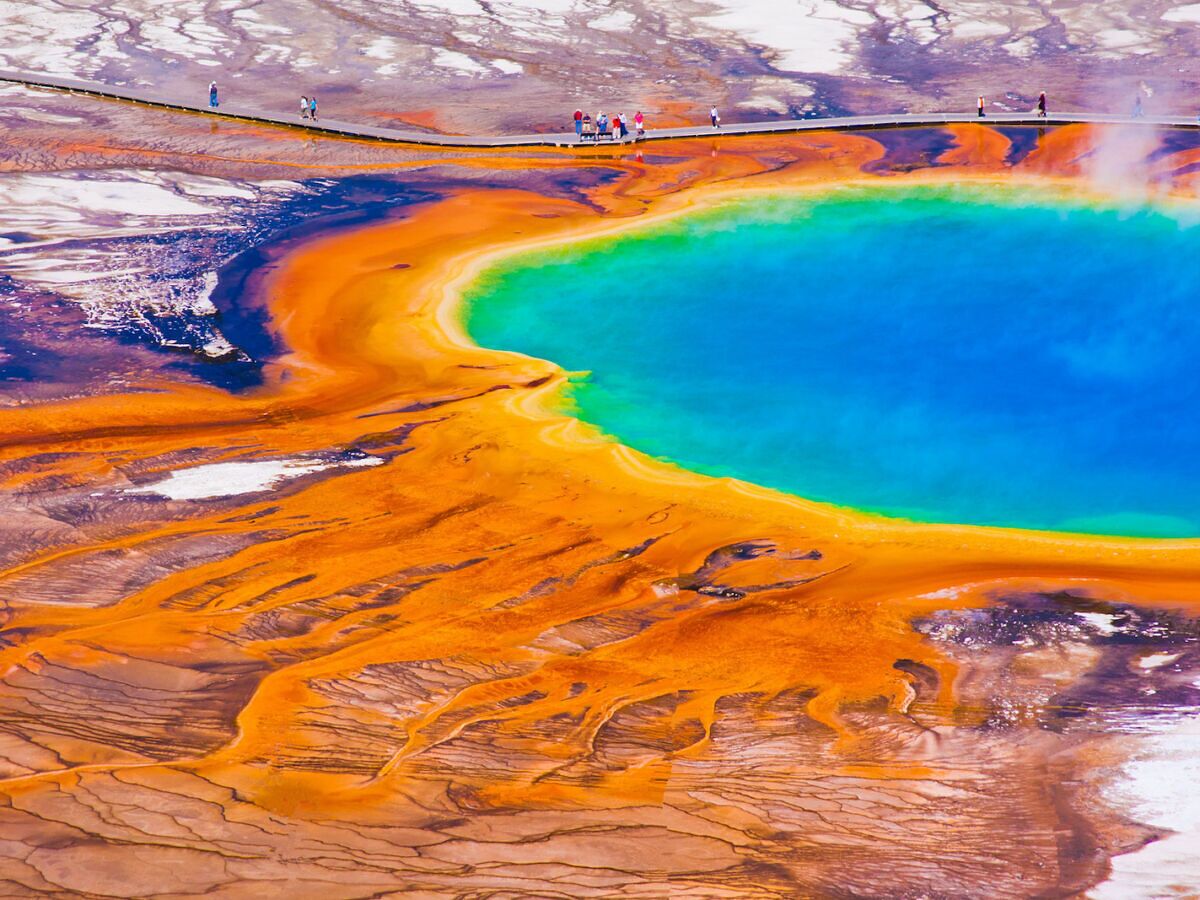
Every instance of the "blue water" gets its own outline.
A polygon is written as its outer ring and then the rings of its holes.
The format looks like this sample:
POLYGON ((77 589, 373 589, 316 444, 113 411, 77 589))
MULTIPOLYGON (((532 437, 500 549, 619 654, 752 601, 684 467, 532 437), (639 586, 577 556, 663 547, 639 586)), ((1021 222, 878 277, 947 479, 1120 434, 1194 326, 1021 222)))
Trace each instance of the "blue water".
POLYGON ((468 330, 481 345, 549 359, 578 375, 565 401, 574 413, 637 449, 701 472, 736 477, 820 501, 919 520, 1145 536, 1200 537, 1200 254, 1200 228, 1181 221, 1178 209, 1123 210, 1014 190, 964 188, 860 189, 739 201, 657 226, 510 259, 486 273, 468 293, 464 314, 468 330))

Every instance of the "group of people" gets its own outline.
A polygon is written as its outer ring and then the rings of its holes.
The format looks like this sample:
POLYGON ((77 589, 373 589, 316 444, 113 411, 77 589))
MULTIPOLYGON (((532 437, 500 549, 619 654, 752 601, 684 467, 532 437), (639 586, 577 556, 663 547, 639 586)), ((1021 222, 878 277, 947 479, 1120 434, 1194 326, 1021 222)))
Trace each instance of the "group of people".
MULTIPOLYGON (((614 115, 611 120, 604 112, 599 112, 594 119, 578 108, 573 114, 575 131, 578 140, 598 140, 606 136, 615 141, 623 140, 630 134, 629 121, 623 113, 614 115)), ((635 141, 645 136, 645 117, 639 110, 632 119, 635 135, 635 141)), ((710 111, 710 120, 713 128, 720 128, 720 117, 717 109, 714 105, 710 111)))
MULTIPOLYGON (((1045 118, 1047 115, 1047 99, 1046 94, 1043 90, 1039 95, 1035 108, 1039 117, 1045 118)), ((985 107, 985 97, 981 94, 977 100, 977 115, 980 119, 986 116, 985 107)))
MULTIPOLYGON (((603 112, 599 112, 594 119, 577 108, 574 114, 574 125, 577 138, 581 141, 585 139, 597 140, 607 137, 614 141, 624 140, 630 133, 629 120, 624 113, 615 114, 611 119, 603 112)), ((632 122, 635 133, 635 141, 645 136, 645 119, 642 112, 638 111, 633 118, 632 122)))

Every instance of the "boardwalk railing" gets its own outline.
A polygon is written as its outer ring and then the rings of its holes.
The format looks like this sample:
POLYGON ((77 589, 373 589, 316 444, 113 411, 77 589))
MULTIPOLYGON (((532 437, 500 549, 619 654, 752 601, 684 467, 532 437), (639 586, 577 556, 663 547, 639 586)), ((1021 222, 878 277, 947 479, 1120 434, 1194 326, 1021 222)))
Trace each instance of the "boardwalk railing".
MULTIPOLYGON (((298 128, 320 134, 385 142, 453 148, 593 147, 595 142, 582 143, 573 132, 489 136, 451 135, 350 123, 333 119, 303 120, 297 115, 271 114, 247 108, 233 101, 214 109, 207 106, 207 91, 200 85, 197 102, 160 98, 139 89, 93 83, 45 75, 0 70, 0 82, 129 102, 150 107, 210 115, 231 120, 298 128)), ((1182 129, 1200 129, 1200 119, 1182 116, 1149 116, 1134 118, 1120 115, 1079 112, 1056 112, 1040 118, 1036 113, 991 113, 981 120, 973 110, 960 113, 912 113, 778 120, 723 125, 718 129, 705 125, 648 130, 639 141, 735 135, 759 135, 825 131, 851 131, 961 124, 1058 126, 1072 124, 1117 124, 1182 129)))

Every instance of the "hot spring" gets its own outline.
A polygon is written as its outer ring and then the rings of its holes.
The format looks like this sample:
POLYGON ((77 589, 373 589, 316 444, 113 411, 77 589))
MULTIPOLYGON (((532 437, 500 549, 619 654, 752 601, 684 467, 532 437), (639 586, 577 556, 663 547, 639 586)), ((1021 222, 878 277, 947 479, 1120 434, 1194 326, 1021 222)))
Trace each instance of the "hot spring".
POLYGON ((702 473, 735 477, 818 501, 922 521, 1158 537, 1200 537, 1200 228, 1191 227, 1189 206, 1145 206, 1129 209, 1048 189, 952 186, 849 188, 746 197, 611 236, 516 255, 488 269, 468 290, 462 312, 468 332, 482 346, 545 358, 574 373, 563 408, 638 450, 702 473))

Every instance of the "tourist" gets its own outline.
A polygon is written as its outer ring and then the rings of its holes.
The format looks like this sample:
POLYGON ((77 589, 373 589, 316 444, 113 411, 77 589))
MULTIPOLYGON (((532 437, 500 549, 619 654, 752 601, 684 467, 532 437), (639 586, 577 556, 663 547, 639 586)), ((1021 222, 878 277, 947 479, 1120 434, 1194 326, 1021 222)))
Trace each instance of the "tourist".
POLYGON ((1039 117, 1045 118, 1047 114, 1047 101, 1046 94, 1043 90, 1039 96, 1037 104, 1037 111, 1039 117))
POLYGON ((597 130, 597 141, 608 134, 608 120, 606 115, 602 111, 597 114, 596 120, 597 130))
POLYGON ((318 117, 317 113, 318 107, 317 98, 316 100, 315 96, 309 99, 309 114, 312 121, 316 121, 318 117))
POLYGON ((710 111, 710 118, 713 128, 719 128, 720 117, 716 106, 713 106, 710 111))
POLYGON ((622 113, 618 115, 617 120, 619 125, 620 137, 622 141, 628 136, 627 117, 622 113))
POLYGON ((983 95, 980 95, 977 100, 977 117, 981 118, 985 117, 985 113, 984 109, 985 103, 985 99, 983 95))
POLYGON ((1132 112, 1132 118, 1139 118, 1144 116, 1144 110, 1141 96, 1139 93, 1136 97, 1132 112))
POLYGON ((300 114, 302 119, 308 118, 309 112, 309 101, 307 96, 302 95, 300 99, 300 114))
POLYGON ((218 91, 217 85, 215 81, 211 81, 209 87, 209 104, 211 108, 216 108, 219 106, 218 91))
POLYGON ((581 137, 582 140, 592 139, 594 141, 596 137, 595 129, 591 115, 584 115, 582 120, 581 137))
POLYGON ((636 128, 636 138, 639 139, 643 138, 645 133, 644 122, 644 117, 641 111, 639 111, 635 114, 634 121, 636 128))
POLYGON ((578 139, 582 140, 584 113, 578 109, 574 113, 574 120, 575 132, 578 139))

